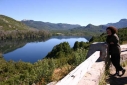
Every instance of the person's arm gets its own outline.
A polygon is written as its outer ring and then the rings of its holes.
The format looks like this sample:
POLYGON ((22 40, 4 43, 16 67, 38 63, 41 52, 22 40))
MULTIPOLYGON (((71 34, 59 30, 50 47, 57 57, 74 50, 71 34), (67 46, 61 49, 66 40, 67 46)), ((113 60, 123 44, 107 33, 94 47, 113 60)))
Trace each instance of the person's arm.
POLYGON ((109 43, 112 44, 117 45, 117 44, 119 41, 119 39, 117 35, 115 34, 112 39, 113 42, 109 43))

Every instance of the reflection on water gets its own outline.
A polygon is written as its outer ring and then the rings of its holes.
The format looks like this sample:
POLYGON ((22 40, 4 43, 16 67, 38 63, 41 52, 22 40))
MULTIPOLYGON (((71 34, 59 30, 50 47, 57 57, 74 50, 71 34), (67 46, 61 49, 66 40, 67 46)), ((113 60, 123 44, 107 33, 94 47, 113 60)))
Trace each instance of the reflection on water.
POLYGON ((44 40, 34 41, 28 41, 30 42, 26 41, 22 42, 23 41, 7 42, 3 44, 1 44, 0 51, 2 52, 5 59, 6 60, 12 60, 17 61, 21 60, 25 62, 29 62, 33 63, 45 57, 48 53, 49 52, 53 49, 52 48, 58 44, 60 44, 62 42, 68 42, 72 48, 74 44, 76 41, 80 41, 78 42, 82 41, 86 42, 87 40, 85 38, 81 37, 62 37, 64 38, 58 37, 53 37, 45 41, 44 40))

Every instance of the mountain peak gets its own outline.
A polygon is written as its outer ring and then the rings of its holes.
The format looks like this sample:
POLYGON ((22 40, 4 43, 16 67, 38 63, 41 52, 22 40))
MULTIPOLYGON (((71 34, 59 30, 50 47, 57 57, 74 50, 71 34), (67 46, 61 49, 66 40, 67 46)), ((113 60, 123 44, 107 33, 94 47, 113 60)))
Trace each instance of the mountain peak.
POLYGON ((107 26, 114 26, 118 28, 122 28, 127 27, 127 19, 122 19, 118 22, 114 23, 109 23, 105 25, 107 26))
POLYGON ((33 21, 35 20, 24 19, 22 20, 20 21, 33 21))
POLYGON ((85 27, 88 28, 90 28, 94 26, 95 25, 89 24, 85 27))
POLYGON ((127 22, 127 19, 122 19, 118 22, 127 22))
POLYGON ((93 26, 90 22, 87 26, 93 26))

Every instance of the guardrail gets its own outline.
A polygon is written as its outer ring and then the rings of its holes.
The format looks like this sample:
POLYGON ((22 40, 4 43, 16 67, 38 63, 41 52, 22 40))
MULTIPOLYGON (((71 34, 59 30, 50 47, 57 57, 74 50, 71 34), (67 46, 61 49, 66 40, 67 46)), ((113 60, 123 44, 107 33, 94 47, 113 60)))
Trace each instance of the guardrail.
POLYGON ((88 58, 78 66, 66 76, 55 85, 77 85, 77 84, 84 75, 92 66, 100 56, 100 51, 97 51, 94 53, 88 58))

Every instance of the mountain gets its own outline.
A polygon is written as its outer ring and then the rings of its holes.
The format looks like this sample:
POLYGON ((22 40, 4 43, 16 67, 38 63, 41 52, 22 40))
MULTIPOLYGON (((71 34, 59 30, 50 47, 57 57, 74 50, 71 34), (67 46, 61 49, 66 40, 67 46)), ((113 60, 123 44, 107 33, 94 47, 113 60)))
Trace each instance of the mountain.
POLYGON ((86 26, 81 26, 77 24, 73 24, 57 23, 44 22, 40 21, 28 20, 17 21, 9 17, 2 15, 0 15, 0 30, 25 30, 29 29, 36 28, 36 30, 38 29, 42 29, 51 30, 48 32, 55 33, 53 34, 58 33, 62 33, 66 35, 76 35, 74 36, 78 35, 81 36, 79 35, 85 36, 83 35, 88 36, 99 35, 103 33, 107 27, 108 26, 114 26, 118 28, 122 28, 127 27, 127 19, 122 19, 119 21, 115 23, 109 23, 105 25, 100 25, 96 26, 91 24, 89 24, 86 26))
POLYGON ((54 24, 56 23, 44 22, 40 21, 28 20, 17 21, 11 18, 4 15, 0 15, 0 29, 9 30, 16 30, 16 29, 20 30, 29 29, 30 27, 33 28, 39 29, 54 30, 64 30, 77 29, 75 30, 80 29, 78 30, 83 29, 89 31, 93 31, 91 30, 96 31, 94 30, 98 31, 97 30, 101 32, 101 31, 103 32, 107 26, 114 26, 118 28, 122 28, 127 27, 127 19, 122 19, 119 21, 115 23, 109 23, 105 25, 101 25, 97 26, 90 24, 89 24, 86 26, 81 26, 77 24, 72 24, 58 23, 54 24))
POLYGON ((80 30, 96 32, 98 31, 99 32, 104 32, 107 26, 114 26, 118 28, 122 28, 127 27, 127 19, 122 19, 118 22, 114 23, 109 23, 105 25, 101 25, 97 26, 90 24, 89 24, 86 26, 82 26, 75 24, 77 25, 70 24, 58 23, 56 24, 48 22, 37 21, 31 20, 22 20, 21 22, 25 24, 30 27, 38 29, 54 30, 72 30, 70 31, 76 30, 80 30))
POLYGON ((4 31, 11 30, 25 30, 29 29, 29 27, 19 21, 17 21, 11 18, 4 15, 0 15, 0 30, 6 30, 4 31))
POLYGON ((72 29, 71 28, 71 32, 75 32, 76 33, 77 32, 82 33, 89 36, 93 36, 94 34, 94 36, 102 34, 102 33, 106 31, 104 30, 108 27, 104 25, 101 25, 97 26, 90 24, 89 24, 86 26, 79 27, 72 29))
POLYGON ((92 36, 93 35, 103 34, 101 33, 105 32, 106 28, 109 26, 115 26, 117 28, 123 28, 127 27, 127 19, 122 19, 118 22, 114 23, 109 23, 105 25, 100 25, 96 26, 91 24, 89 24, 86 26, 79 27, 72 29, 71 30, 71 31, 76 32, 81 31, 79 32, 83 32, 84 30, 85 34, 90 35, 92 36), (88 33, 90 34, 87 34, 88 33))
POLYGON ((88 25, 83 28, 83 29, 93 31, 100 31, 101 32, 106 29, 107 26, 103 25, 96 26, 91 24, 88 24, 88 25))
POLYGON ((109 23, 105 25, 107 26, 114 26, 118 28, 122 28, 127 27, 127 19, 122 19, 118 22, 114 23, 109 23))
POLYGON ((41 29, 54 30, 66 30, 78 27, 80 27, 80 25, 67 24, 61 23, 53 24, 55 23, 45 22, 40 21, 28 20, 22 20, 21 22, 25 24, 30 27, 36 28, 37 29, 41 29))

